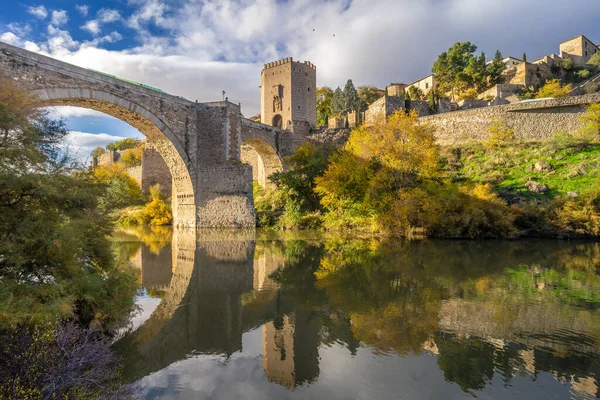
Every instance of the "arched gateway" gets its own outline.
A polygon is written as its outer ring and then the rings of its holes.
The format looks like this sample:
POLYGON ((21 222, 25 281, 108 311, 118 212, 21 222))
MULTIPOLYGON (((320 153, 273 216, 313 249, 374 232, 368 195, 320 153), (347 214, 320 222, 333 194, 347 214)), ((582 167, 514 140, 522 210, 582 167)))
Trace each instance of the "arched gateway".
POLYGON ((283 143, 282 149, 291 153, 293 135, 267 126, 250 121, 242 117, 239 106, 229 102, 197 103, 142 85, 126 81, 99 72, 78 67, 0 42, 0 78, 11 79, 22 89, 36 95, 46 106, 74 106, 94 109, 123 120, 139 130, 160 152, 171 172, 173 179, 173 199, 174 225, 185 226, 230 228, 235 227, 255 227, 255 217, 252 195, 252 168, 240 162, 242 136, 253 137, 257 132, 270 144, 274 145, 276 156, 281 159, 277 142, 283 143))

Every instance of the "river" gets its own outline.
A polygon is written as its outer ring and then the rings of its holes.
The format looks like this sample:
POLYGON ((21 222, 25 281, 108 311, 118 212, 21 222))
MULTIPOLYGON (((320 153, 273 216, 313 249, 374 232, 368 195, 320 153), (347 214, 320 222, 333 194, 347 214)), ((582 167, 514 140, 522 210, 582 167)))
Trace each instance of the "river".
POLYGON ((139 383, 142 399, 469 399, 583 399, 600 397, 600 243, 539 240, 499 241, 402 241, 269 232, 192 232, 159 228, 142 231, 119 231, 113 239, 118 256, 139 268, 142 290, 136 299, 140 309, 113 347, 122 355, 126 380, 139 383))

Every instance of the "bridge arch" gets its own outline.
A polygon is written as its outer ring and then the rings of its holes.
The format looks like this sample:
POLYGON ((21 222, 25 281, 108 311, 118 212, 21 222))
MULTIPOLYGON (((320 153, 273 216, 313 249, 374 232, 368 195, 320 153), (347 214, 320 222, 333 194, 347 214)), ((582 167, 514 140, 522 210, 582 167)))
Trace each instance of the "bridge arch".
POLYGON ((90 109, 110 115, 127 123, 137 129, 151 142, 161 155, 169 169, 173 178, 172 202, 173 214, 173 224, 180 226, 196 226, 196 218, 195 199, 197 195, 195 186, 196 178, 196 172, 194 167, 178 138, 172 131, 157 115, 138 104, 117 95, 103 91, 78 88, 50 88, 33 90, 29 92, 38 98, 42 106, 72 106, 90 109))
POLYGON ((265 140, 257 137, 249 138, 242 142, 240 155, 241 161, 252 166, 253 181, 256 181, 261 187, 269 190, 274 189, 274 185, 268 178, 275 172, 283 171, 283 162, 275 148, 265 140))

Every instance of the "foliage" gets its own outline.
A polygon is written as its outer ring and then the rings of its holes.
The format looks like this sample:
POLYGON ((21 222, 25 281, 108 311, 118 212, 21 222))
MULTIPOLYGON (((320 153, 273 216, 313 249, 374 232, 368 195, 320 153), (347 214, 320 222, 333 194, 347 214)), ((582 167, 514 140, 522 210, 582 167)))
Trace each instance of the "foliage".
POLYGON ((124 166, 129 167, 133 167, 140 166, 142 162, 142 154, 143 146, 139 146, 132 149, 128 149, 124 151, 119 160, 124 166))
POLYGON ((597 141, 600 139, 600 103, 596 103, 589 106, 584 114, 582 115, 581 120, 583 126, 577 131, 576 136, 580 137, 585 138, 593 139, 597 141))
POLYGON ((570 58, 565 58, 556 62, 556 65, 560 68, 566 71, 568 71, 572 69, 574 65, 574 63, 572 59, 570 58))
MULTIPOLYGON (((464 91, 470 88, 474 88, 479 91, 485 89, 488 85, 488 77, 490 73, 486 67, 485 54, 483 53, 479 56, 474 56, 477 46, 468 42, 456 43, 447 51, 440 54, 433 66, 432 70, 439 82, 442 90, 451 91, 453 99, 455 96, 455 90, 464 91)), ((491 72, 496 73, 500 66, 491 70, 491 72)))
POLYGON ((572 89, 572 86, 569 84, 563 85, 560 80, 556 79, 550 79, 539 89, 536 95, 536 98, 556 98, 565 97, 569 96, 572 89))
POLYGON ((508 128, 503 121, 498 120, 491 123, 488 129, 489 136, 485 143, 489 147, 497 147, 507 143, 515 140, 515 133, 514 129, 508 128))
POLYGON ((566 200, 560 199, 550 206, 548 213, 548 219, 554 231, 560 232, 560 236, 567 237, 573 237, 600 236, 600 187, 596 184, 593 190, 578 198, 566 200))
POLYGON ((344 108, 345 104, 344 95, 343 91, 338 87, 337 87, 333 94, 331 102, 331 106, 333 115, 338 116, 338 117, 343 115, 344 113, 344 108))
POLYGON ((34 100, 21 92, 11 82, 1 81, 0 86, 0 128, 3 134, 0 144, 0 279, 4 287, 0 294, 0 326, 23 322, 38 321, 47 315, 62 317, 78 316, 80 321, 85 324, 95 319, 106 324, 117 321, 128 313, 133 304, 132 296, 136 286, 131 272, 120 269, 114 265, 107 236, 112 227, 105 210, 98 207, 103 188, 86 173, 77 170, 61 148, 67 132, 62 121, 54 121, 37 108, 34 100))
POLYGON ((118 163, 97 167, 92 170, 94 180, 98 183, 104 185, 106 189, 100 199, 100 206, 105 209, 109 209, 119 208, 141 203, 144 198, 140 185, 126 172, 124 164, 118 163))
POLYGON ((332 107, 333 92, 330 87, 324 86, 324 87, 317 88, 316 98, 317 97, 317 126, 323 126, 327 124, 328 117, 332 115, 333 112, 332 107))
POLYGON ((106 152, 106 151, 103 147, 99 146, 95 148, 91 154, 93 158, 97 158, 103 154, 107 153, 106 152))
POLYGON ((600 53, 596 52, 588 61, 587 64, 594 66, 597 70, 600 69, 600 53))
POLYGON ((360 99, 362 106, 363 110, 367 108, 373 103, 384 95, 384 92, 376 87, 371 85, 364 85, 358 87, 358 95, 360 99))
POLYGON ((522 60, 523 62, 527 62, 527 57, 526 53, 523 53, 522 60))
POLYGON ((419 87, 415 86, 410 86, 408 89, 408 95, 410 99, 416 101, 420 101, 424 99, 425 98, 425 94, 419 87))
POLYGON ((131 149, 135 148, 139 146, 139 140, 134 138, 126 138, 116 142, 108 144, 105 148, 109 151, 118 150, 122 151, 123 150, 131 149))
MULTIPOLYGON (((487 71, 489 75, 490 83, 492 85, 496 85, 499 81, 502 74, 506 68, 506 64, 504 63, 502 55, 499 50, 497 50, 493 59, 491 63, 487 67, 487 71)), ((522 56, 526 57, 525 54, 522 56)))
POLYGON ((59 324, 46 322, 33 327, 21 326, 9 329, 0 339, 0 397, 7 399, 130 399, 136 391, 134 386, 123 386, 118 372, 118 360, 110 346, 110 339, 96 328, 82 328, 72 323, 59 324))
POLYGON ((378 231, 379 214, 389 209, 397 191, 403 188, 415 186, 422 180, 434 178, 437 173, 437 147, 435 146, 432 128, 423 124, 418 124, 416 113, 412 112, 408 116, 398 111, 386 121, 372 128, 360 127, 352 131, 349 139, 341 152, 335 154, 324 176, 316 179, 317 185, 316 190, 322 197, 322 204, 330 211, 326 218, 331 224, 335 221, 348 223, 347 227, 365 225, 378 231))
POLYGON ((146 225, 159 226, 172 224, 172 214, 171 205, 164 200, 160 190, 160 186, 157 184, 150 188, 150 201, 142 208, 134 209, 132 213, 122 214, 119 220, 120 225, 146 225))
POLYGON ((359 111, 364 108, 358 93, 353 84, 352 80, 350 78, 342 91, 338 86, 333 95, 332 102, 332 110, 334 115, 340 116, 344 116, 348 113, 354 111, 359 111))
POLYGON ((275 172, 269 179, 276 185, 276 190, 270 191, 255 187, 255 206, 259 214, 259 222, 262 226, 269 225, 276 225, 282 229, 317 227, 320 223, 320 198, 314 190, 315 184, 315 178, 322 175, 326 169, 329 162, 329 155, 332 149, 307 143, 298 148, 295 153, 286 160, 291 168, 285 172, 275 172))
POLYGON ((587 69, 584 69, 577 71, 575 74, 579 79, 584 80, 590 77, 591 75, 591 71, 587 69))

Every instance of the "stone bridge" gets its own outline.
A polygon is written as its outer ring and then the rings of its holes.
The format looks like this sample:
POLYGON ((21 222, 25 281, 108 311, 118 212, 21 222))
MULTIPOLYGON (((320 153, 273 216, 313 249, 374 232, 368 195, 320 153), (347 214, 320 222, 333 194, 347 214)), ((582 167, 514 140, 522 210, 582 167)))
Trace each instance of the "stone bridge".
POLYGON ((20 88, 37 96, 42 106, 74 106, 96 110, 120 119, 139 130, 158 150, 168 166, 173 179, 172 207, 174 225, 204 227, 255 227, 255 216, 252 193, 253 168, 241 161, 245 161, 255 167, 254 175, 265 185, 271 172, 284 168, 283 157, 290 154, 297 145, 303 142, 302 135, 280 130, 242 118, 239 106, 227 101, 206 103, 193 102, 145 85, 125 80, 96 71, 75 66, 0 42, 0 78, 11 79, 20 88))

